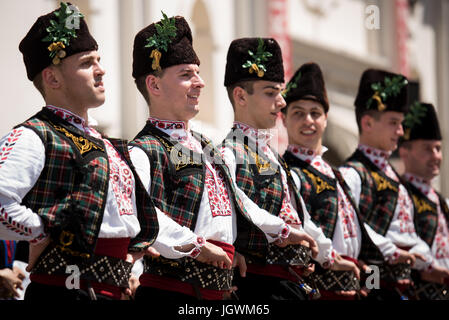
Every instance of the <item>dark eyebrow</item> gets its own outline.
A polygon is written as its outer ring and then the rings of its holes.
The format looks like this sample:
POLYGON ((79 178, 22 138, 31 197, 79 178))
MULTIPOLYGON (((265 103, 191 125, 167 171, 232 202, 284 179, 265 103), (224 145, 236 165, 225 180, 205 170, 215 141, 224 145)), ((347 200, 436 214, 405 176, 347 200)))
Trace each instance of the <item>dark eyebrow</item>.
POLYGON ((280 90, 281 88, 281 86, 276 85, 278 86, 276 86, 268 85, 266 86, 262 89, 267 89, 280 90))

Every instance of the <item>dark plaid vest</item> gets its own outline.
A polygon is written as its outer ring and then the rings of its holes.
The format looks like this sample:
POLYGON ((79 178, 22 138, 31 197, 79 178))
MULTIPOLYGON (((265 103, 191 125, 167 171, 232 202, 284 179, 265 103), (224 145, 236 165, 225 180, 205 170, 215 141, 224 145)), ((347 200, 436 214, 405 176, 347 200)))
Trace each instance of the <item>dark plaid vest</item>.
POLYGON ((360 151, 356 150, 346 161, 344 166, 351 167, 357 171, 361 179, 361 191, 359 203, 359 211, 364 221, 376 232, 382 235, 386 234, 392 220, 397 203, 399 191, 399 183, 387 177, 385 173, 374 164, 360 151))
POLYGON ((204 154, 202 155, 191 150, 174 141, 165 133, 157 128, 148 121, 146 125, 130 144, 130 146, 140 147, 147 155, 151 166, 151 196, 156 206, 179 224, 194 230, 205 186, 206 165, 203 160, 206 156, 224 176, 234 210, 237 214, 237 238, 234 244, 236 250, 253 255, 265 255, 266 240, 262 231, 252 223, 240 199, 236 194, 228 167, 224 164, 221 155, 209 140, 197 133, 191 132, 202 145, 204 154))
MULTIPOLYGON (((418 189, 411 183, 407 182, 405 183, 413 200, 414 210, 414 222, 416 231, 420 238, 423 239, 431 248, 435 237, 438 225, 438 211, 437 204, 431 201, 418 189)), ((448 222, 449 222, 449 209, 445 200, 438 192, 437 194, 439 199, 442 212, 448 222)))
POLYGON ((301 186, 300 193, 306 205, 306 207, 312 219, 323 231, 326 237, 332 239, 334 234, 338 213, 338 196, 336 180, 323 174, 317 170, 311 165, 303 161, 288 151, 286 151, 283 156, 284 160, 287 162, 291 169, 297 173, 301 181, 301 186))
POLYGON ((40 137, 45 147, 45 165, 36 183, 23 199, 22 204, 37 213, 41 218, 44 224, 45 231, 54 241, 59 242, 67 249, 72 251, 74 255, 88 256, 93 253, 103 217, 107 194, 109 178, 109 162, 103 141, 87 135, 69 123, 57 116, 51 110, 44 109, 21 125, 31 129, 40 137))
MULTIPOLYGON (((223 146, 233 151, 236 161, 236 184, 251 200, 261 208, 278 217, 282 206, 282 202, 284 194, 280 169, 278 165, 269 160, 263 152, 257 151, 257 147, 248 142, 249 137, 243 134, 240 129, 233 128, 223 142, 223 146)), ((302 208, 300 203, 299 193, 292 179, 290 171, 287 165, 283 159, 278 157, 279 162, 283 167, 287 175, 289 186, 293 192, 297 205, 297 212, 302 223, 304 223, 302 208)), ((261 237, 265 238, 265 235, 250 234, 250 239, 261 237)))
POLYGON ((358 259, 367 261, 367 259, 374 260, 383 261, 383 255, 370 238, 364 226, 362 218, 356 205, 352 194, 349 187, 338 170, 333 169, 336 179, 327 176, 315 169, 312 165, 305 162, 300 159, 287 150, 284 155, 284 158, 289 165, 291 169, 297 173, 301 181, 301 194, 313 221, 322 229, 327 238, 333 239, 338 213, 338 197, 337 180, 354 208, 358 219, 361 232, 362 240, 360 253, 358 259))

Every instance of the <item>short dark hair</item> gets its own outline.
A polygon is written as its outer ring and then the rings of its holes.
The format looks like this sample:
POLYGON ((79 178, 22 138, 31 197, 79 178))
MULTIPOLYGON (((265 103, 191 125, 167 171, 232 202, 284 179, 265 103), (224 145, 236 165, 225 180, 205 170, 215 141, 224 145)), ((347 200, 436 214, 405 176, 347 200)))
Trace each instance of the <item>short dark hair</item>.
POLYGON ((362 133, 361 120, 365 115, 371 116, 373 118, 377 121, 379 120, 382 114, 382 112, 375 110, 368 110, 358 111, 356 108, 356 120, 359 132, 359 134, 362 133))
POLYGON ((254 81, 239 81, 241 82, 237 82, 225 88, 227 89, 228 97, 234 109, 235 100, 234 102, 233 93, 233 92, 236 87, 239 87, 245 90, 248 94, 252 95, 254 92, 254 81))
POLYGON ((160 70, 157 70, 149 73, 145 75, 140 76, 135 79, 135 83, 137 88, 144 98, 148 105, 149 107, 150 103, 150 99, 148 91, 146 85, 146 79, 149 75, 153 75, 160 78, 164 75, 164 69, 160 70))

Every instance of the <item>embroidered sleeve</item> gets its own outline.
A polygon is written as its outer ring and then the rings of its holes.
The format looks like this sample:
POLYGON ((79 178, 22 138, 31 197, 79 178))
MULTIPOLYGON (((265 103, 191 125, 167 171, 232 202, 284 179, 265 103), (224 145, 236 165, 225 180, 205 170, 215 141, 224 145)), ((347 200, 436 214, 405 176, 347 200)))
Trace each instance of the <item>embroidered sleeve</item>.
POLYGON ((430 247, 420 238, 416 235, 417 240, 417 244, 410 249, 409 252, 412 253, 418 253, 422 255, 427 260, 423 261, 422 260, 417 258, 414 266, 412 267, 418 270, 425 270, 429 268, 434 262, 430 247))
POLYGON ((379 249, 384 257, 386 261, 391 261, 398 258, 397 257, 398 254, 397 249, 398 249, 396 245, 389 239, 377 233, 366 223, 364 223, 364 226, 368 234, 373 242, 379 249))
POLYGON ((0 140, 0 232, 0 238, 14 240, 30 240, 36 243, 43 240, 46 236, 44 232, 43 224, 39 216, 30 209, 20 204, 22 200, 31 189, 37 181, 45 163, 45 149, 41 140, 31 129, 20 127, 13 130, 0 140))

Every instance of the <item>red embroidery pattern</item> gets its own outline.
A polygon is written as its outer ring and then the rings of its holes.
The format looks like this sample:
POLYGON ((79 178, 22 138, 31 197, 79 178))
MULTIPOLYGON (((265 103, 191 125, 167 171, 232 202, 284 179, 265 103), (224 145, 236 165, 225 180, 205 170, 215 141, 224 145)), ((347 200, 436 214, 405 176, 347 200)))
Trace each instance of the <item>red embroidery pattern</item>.
POLYGON ((0 151, 0 168, 1 168, 5 161, 6 161, 12 150, 17 141, 22 134, 23 129, 14 129, 3 146, 3 147, 0 151))
POLYGON ((231 205, 227 189, 223 181, 224 178, 222 172, 217 172, 216 168, 214 164, 211 165, 213 170, 207 169, 206 172, 205 182, 208 194, 211 211, 213 217, 220 216, 231 216, 232 212, 231 205))
POLYGON ((52 111, 58 116, 67 121, 76 125, 81 125, 84 129, 88 128, 88 126, 85 120, 67 110, 59 108, 52 106, 46 106, 46 108, 52 111))
POLYGON ((171 129, 186 129, 185 123, 180 121, 161 120, 159 119, 150 117, 148 120, 149 121, 156 127, 160 129, 168 130, 171 129))
POLYGON ((110 178, 112 183, 112 187, 117 203, 120 215, 132 215, 134 211, 132 203, 132 195, 134 187, 133 175, 130 169, 126 163, 121 157, 117 151, 113 147, 108 140, 104 140, 110 163, 110 178))
POLYGON ((400 233, 407 233, 411 234, 415 233, 415 229, 413 221, 411 214, 413 211, 413 203, 404 187, 400 184, 399 193, 397 207, 399 208, 398 219, 400 222, 400 233))

